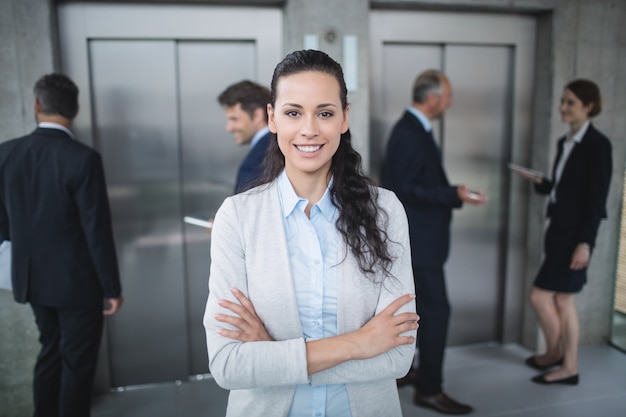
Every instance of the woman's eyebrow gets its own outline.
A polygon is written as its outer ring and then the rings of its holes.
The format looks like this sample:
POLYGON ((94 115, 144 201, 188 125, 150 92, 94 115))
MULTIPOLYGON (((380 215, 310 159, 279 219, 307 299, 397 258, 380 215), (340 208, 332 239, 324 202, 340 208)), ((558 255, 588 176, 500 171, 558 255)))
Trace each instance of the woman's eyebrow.
MULTIPOLYGON (((302 108, 304 107, 300 104, 296 103, 285 103, 280 107, 289 107, 302 108)), ((318 105, 317 104, 316 108, 335 107, 337 107, 337 105, 333 103, 323 103, 318 105)))

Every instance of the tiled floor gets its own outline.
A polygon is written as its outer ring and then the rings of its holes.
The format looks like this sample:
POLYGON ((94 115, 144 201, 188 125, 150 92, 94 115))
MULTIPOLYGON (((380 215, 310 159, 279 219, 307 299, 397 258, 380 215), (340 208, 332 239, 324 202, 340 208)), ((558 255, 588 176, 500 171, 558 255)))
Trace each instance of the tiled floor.
MULTIPOLYGON (((488 344, 449 348, 446 355, 445 391, 460 401, 467 402, 475 407, 474 417, 626 417, 626 353, 606 345, 581 347, 579 364, 581 380, 579 386, 540 386, 529 381, 537 372, 525 366, 522 361, 532 352, 517 345, 488 344)), ((228 392, 218 387, 211 377, 205 379, 167 384, 158 384, 142 387, 133 387, 96 398, 93 405, 92 417, 217 417, 224 416, 228 392)), ((413 387, 402 387, 399 392, 405 417, 429 417, 442 415, 430 410, 416 407, 411 403, 413 387)))

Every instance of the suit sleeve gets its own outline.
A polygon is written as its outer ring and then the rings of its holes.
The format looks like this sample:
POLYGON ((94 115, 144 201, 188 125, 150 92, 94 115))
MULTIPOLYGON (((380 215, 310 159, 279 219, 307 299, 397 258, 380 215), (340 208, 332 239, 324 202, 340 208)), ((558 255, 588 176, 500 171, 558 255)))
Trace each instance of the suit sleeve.
POLYGON ((85 160, 74 198, 77 206, 83 231, 95 270, 101 285, 105 298, 114 298, 121 296, 121 287, 116 253, 112 229, 110 209, 101 157, 97 152, 91 152, 85 160))
POLYGON ((550 193, 552 189, 553 185, 552 181, 546 178, 542 178, 542 181, 538 184, 534 184, 534 188, 537 193, 539 194, 546 195, 550 193))
POLYGON ((7 240, 11 240, 9 230, 8 218, 5 206, 4 207, 4 202, 0 200, 0 242, 7 240))
POLYGON ((606 209, 606 204, 612 173, 612 151, 610 142, 604 136, 595 141, 594 146, 590 150, 590 168, 588 174, 588 186, 586 192, 589 194, 584 199, 586 206, 584 211, 582 225, 580 231, 579 242, 594 245, 600 222, 605 215, 606 209))

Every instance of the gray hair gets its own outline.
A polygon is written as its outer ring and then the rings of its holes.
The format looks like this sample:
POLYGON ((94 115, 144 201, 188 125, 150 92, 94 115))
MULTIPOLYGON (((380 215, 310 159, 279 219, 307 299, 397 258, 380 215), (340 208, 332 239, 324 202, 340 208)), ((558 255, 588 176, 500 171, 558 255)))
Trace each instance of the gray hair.
POLYGON ((41 113, 48 115, 60 115, 67 119, 72 120, 76 117, 79 108, 78 101, 78 96, 79 92, 78 88, 70 78, 65 75, 58 73, 52 73, 43 76, 36 82, 33 91, 35 96, 41 105, 41 113))
POLYGON ((443 92, 442 79, 446 76, 440 71, 431 69, 420 73, 415 80, 413 85, 412 98, 413 102, 420 103, 424 103, 429 93, 440 94, 443 92))

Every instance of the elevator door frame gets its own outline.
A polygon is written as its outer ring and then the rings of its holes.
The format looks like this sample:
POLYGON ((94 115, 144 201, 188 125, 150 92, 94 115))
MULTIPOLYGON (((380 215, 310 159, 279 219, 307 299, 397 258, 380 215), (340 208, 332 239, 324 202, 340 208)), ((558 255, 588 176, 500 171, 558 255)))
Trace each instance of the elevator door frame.
MULTIPOLYGON (((81 109, 72 127, 81 141, 96 147, 99 140, 95 131, 94 101, 90 68, 89 45, 94 40, 118 41, 199 42, 254 43, 255 47, 251 78, 268 85, 275 65, 282 57, 282 12, 278 9, 250 7, 222 7, 198 5, 134 5, 112 4, 86 4, 73 3, 58 5, 59 29, 63 71, 75 81, 79 88, 81 109)), ((106 392, 112 385, 121 386, 128 384, 112 383, 115 379, 108 347, 112 340, 105 330, 96 379, 95 392, 106 392)), ((194 362, 198 363, 197 354, 190 345, 192 339, 198 340, 199 335, 191 336, 191 332, 204 333, 202 328, 194 325, 186 339, 180 341, 183 351, 187 351, 187 372, 182 365, 169 377, 161 376, 157 383, 166 380, 177 380, 193 374, 194 362)), ((145 297, 145 303, 158 308, 158 302, 167 302, 168 300, 155 300, 145 297)), ((109 322, 108 331, 123 314, 127 306, 109 322)), ((190 229, 197 226, 184 225, 181 232, 186 240, 190 229)), ((215 94, 208 94, 206 100, 218 108, 215 94)), ((224 143, 232 144, 231 134, 222 131, 224 143)), ((171 277, 172 280, 188 279, 186 271, 183 277, 171 277)), ((181 136, 180 126, 173 126, 181 136)), ((243 156, 245 149, 237 149, 243 156)), ((187 290, 194 290, 186 283, 187 290)), ((189 312, 190 306, 186 305, 185 309, 189 312)), ((131 278, 122 276, 122 280, 131 278)), ((205 256, 208 263, 208 252, 205 256)))
MULTIPOLYGON (((377 116, 375 108, 377 99, 383 96, 381 79, 385 76, 383 72, 383 51, 385 44, 466 45, 489 45, 510 47, 513 52, 511 119, 511 135, 508 147, 511 161, 525 165, 529 162, 531 139, 531 111, 536 23, 534 18, 522 15, 474 13, 372 10, 370 14, 371 110, 370 118, 373 124, 377 116)), ((502 318, 494 341, 507 343, 520 341, 525 289, 525 233, 527 222, 526 208, 529 195, 527 184, 521 181, 513 181, 505 167, 502 172, 504 183, 508 190, 506 203, 507 211, 504 223, 505 229, 499 250, 503 257, 500 269, 502 276, 498 277, 499 292, 498 313, 502 318)), ((397 109, 389 110, 387 117, 392 117, 394 123, 410 103, 410 85, 406 85, 406 100, 398 105, 397 109)), ((382 138, 371 137, 372 154, 379 154, 387 140, 388 130, 382 138)), ((459 250, 452 240, 451 251, 459 250)), ((371 133, 376 136, 376 129, 372 125, 371 133)), ((454 303, 452 299, 452 308, 454 321, 454 303)), ((462 210, 473 210, 471 206, 462 210)), ((379 167, 373 166, 373 172, 379 167)))
POLYGON ((254 39, 258 47, 256 74, 258 80, 270 80, 276 63, 282 58, 282 12, 277 9, 249 7, 228 7, 193 5, 147 5, 62 3, 58 6, 60 43, 62 51, 71 51, 70 54, 62 52, 62 68, 74 81, 80 89, 80 101, 81 109, 73 123, 73 127, 83 142, 93 145, 92 118, 88 47, 89 39, 162 39, 185 40, 220 40, 247 41, 254 39))

